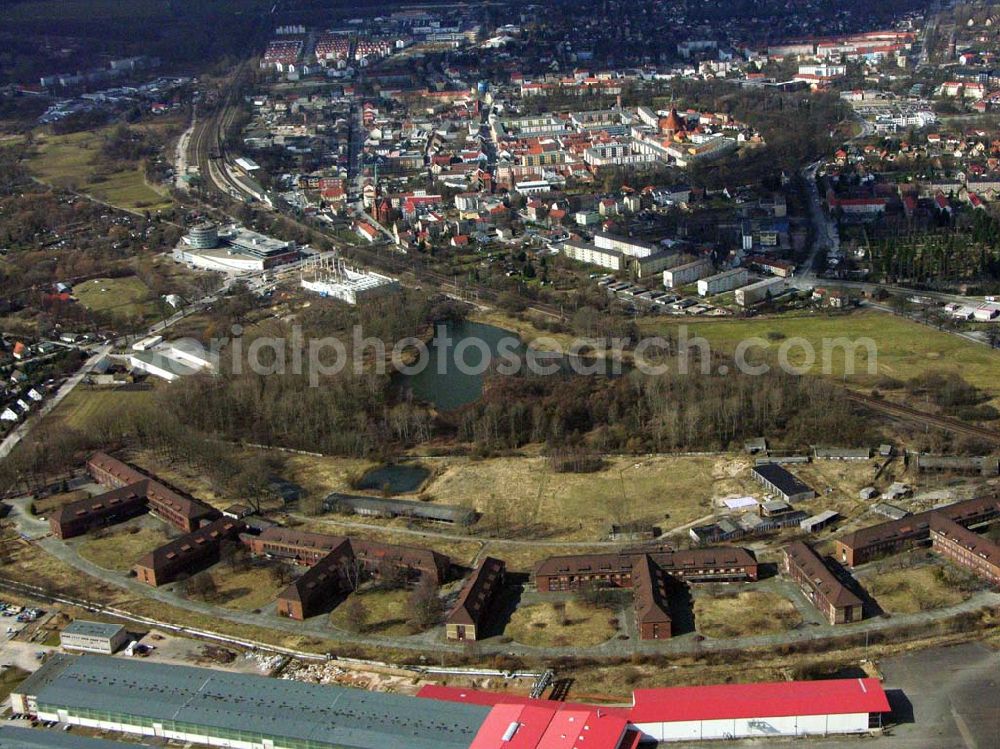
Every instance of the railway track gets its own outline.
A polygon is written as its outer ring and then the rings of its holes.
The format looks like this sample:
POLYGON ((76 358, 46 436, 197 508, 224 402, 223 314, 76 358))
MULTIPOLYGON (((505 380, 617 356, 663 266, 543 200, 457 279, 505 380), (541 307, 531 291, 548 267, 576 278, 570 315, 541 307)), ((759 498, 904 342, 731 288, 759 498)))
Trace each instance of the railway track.
POLYGON ((847 398, 851 401, 887 415, 930 426, 954 433, 974 437, 1000 446, 1000 433, 994 430, 968 423, 949 417, 927 413, 911 407, 885 400, 848 391, 847 398))
MULTIPOLYGON (((232 200, 242 200, 249 195, 246 188, 230 175, 227 168, 227 146, 225 136, 237 114, 234 97, 237 86, 251 60, 243 61, 232 76, 226 95, 215 112, 205 116, 196 126, 188 145, 192 163, 196 163, 206 186, 232 200)), ((315 236, 333 242, 343 254, 374 269, 396 274, 405 274, 434 289, 466 299, 495 304, 501 299, 501 292, 475 283, 461 284, 453 277, 422 267, 419 259, 412 256, 403 256, 393 252, 379 252, 355 245, 346 245, 318 227, 303 223, 293 216, 282 214, 284 218, 315 236)), ((547 303, 534 301, 527 303, 526 308, 551 319, 565 321, 567 316, 560 307, 547 303)))

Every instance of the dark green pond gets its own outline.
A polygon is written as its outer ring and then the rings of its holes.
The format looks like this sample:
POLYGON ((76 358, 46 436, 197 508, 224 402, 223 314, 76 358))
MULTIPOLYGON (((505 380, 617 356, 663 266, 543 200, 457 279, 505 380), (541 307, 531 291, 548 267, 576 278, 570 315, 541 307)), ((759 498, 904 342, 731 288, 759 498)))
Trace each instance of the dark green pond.
POLYGON ((433 403, 440 410, 452 410, 476 401, 481 397, 486 373, 476 373, 482 368, 484 351, 488 349, 492 357, 497 357, 500 344, 505 339, 517 339, 515 334, 497 327, 468 321, 450 323, 444 326, 451 341, 451 345, 443 346, 439 337, 435 336, 428 347, 430 355, 427 365, 418 373, 400 376, 401 386, 412 393, 415 400, 433 403), (459 345, 463 346, 462 355, 463 367, 456 366, 455 353, 459 345), (477 340, 476 346, 462 342, 477 340))
POLYGON ((365 473, 357 487, 357 489, 379 491, 385 490, 392 494, 403 494, 417 492, 429 476, 431 471, 421 465, 408 463, 382 465, 365 473))
MULTIPOLYGON (((449 323, 443 326, 448 340, 442 340, 440 329, 428 346, 428 357, 422 369, 413 373, 397 375, 397 381, 404 392, 409 391, 415 400, 432 403, 441 411, 452 410, 476 401, 482 396, 485 379, 493 368, 501 374, 514 373, 503 369, 513 361, 518 361, 523 371, 535 371, 527 363, 526 350, 515 333, 493 326, 474 322, 465 321, 457 323, 449 323)), ((571 363, 582 363, 586 360, 566 356, 541 354, 536 363, 542 369, 553 367, 564 375, 572 372, 571 363)), ((623 372, 629 368, 623 365, 623 372)))

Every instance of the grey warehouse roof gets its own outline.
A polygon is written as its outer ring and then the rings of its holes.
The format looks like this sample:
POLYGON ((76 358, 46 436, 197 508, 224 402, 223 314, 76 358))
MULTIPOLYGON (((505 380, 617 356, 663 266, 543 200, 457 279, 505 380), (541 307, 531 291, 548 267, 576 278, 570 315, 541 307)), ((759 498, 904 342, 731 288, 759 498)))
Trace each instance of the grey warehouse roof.
POLYGON ((327 509, 333 510, 374 513, 378 514, 407 516, 432 520, 457 523, 470 522, 475 518, 475 512, 468 508, 455 505, 447 505, 411 500, 331 493, 323 502, 327 509))
POLYGON ((271 739, 277 747, 288 746, 290 741, 347 749, 467 749, 488 713, 488 708, 355 689, 305 683, 198 668, 86 655, 55 658, 26 680, 18 692, 36 695, 40 709, 46 706, 111 712, 158 721, 182 723, 211 735, 213 729, 244 732, 271 739))
POLYGON ((91 637, 104 637, 111 638, 120 632, 124 627, 119 624, 114 624, 76 619, 63 629, 63 634, 67 634, 91 637))

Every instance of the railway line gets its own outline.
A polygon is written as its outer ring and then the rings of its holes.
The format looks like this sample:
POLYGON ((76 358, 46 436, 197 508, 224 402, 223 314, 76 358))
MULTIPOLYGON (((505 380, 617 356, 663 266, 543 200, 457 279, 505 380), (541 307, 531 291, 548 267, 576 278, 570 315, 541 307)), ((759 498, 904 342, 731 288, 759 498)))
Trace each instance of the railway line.
POLYGON ((848 390, 847 398, 851 401, 890 416, 934 427, 957 434, 974 437, 996 445, 1000 445, 1000 433, 994 430, 968 423, 949 417, 927 413, 911 407, 854 392, 848 390))

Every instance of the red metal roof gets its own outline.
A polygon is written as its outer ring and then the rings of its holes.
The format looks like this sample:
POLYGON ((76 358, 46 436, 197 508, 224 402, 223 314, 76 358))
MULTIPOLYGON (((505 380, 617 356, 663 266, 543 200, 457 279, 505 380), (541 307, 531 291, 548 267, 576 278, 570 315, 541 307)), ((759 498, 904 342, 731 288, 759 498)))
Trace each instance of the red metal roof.
POLYGON ((779 682, 636 690, 634 694, 634 706, 631 712, 631 722, 635 724, 682 721, 774 717, 805 715, 843 714, 888 712, 890 708, 881 684, 874 678, 779 682))
POLYGON ((561 710, 539 705, 500 704, 494 707, 485 720, 469 749, 620 749, 627 734, 628 722, 624 717, 612 715, 602 710, 561 710))

